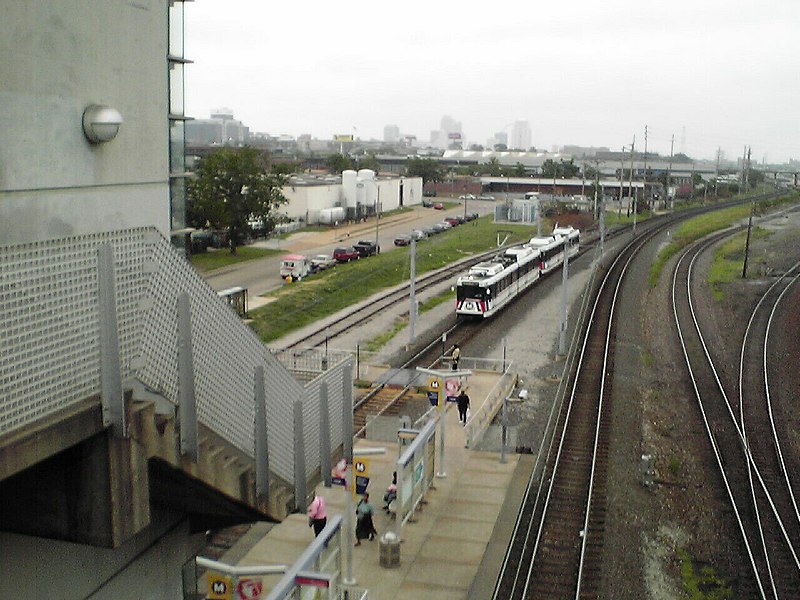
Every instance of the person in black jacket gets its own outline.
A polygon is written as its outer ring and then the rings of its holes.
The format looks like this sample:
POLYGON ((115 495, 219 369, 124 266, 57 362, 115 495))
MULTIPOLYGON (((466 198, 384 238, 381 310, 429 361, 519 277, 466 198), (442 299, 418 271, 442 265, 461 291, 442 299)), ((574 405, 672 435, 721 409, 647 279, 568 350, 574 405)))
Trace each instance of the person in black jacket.
POLYGON ((470 400, 464 389, 462 389, 456 399, 459 415, 459 421, 465 425, 467 421, 467 412, 470 404, 470 400))

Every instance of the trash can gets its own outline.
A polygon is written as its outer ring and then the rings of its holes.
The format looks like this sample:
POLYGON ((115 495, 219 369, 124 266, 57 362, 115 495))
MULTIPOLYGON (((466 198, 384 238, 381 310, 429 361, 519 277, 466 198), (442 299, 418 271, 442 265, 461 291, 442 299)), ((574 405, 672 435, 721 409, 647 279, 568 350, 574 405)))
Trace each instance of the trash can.
POLYGON ((400 538, 393 532, 390 531, 383 534, 379 540, 380 546, 380 566, 386 568, 394 568, 400 566, 400 538))

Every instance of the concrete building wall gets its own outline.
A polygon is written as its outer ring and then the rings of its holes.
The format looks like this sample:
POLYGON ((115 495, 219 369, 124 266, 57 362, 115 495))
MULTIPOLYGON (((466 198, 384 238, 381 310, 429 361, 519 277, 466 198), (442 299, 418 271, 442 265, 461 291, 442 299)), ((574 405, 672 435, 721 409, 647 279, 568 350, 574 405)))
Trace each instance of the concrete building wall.
POLYGON ((26 598, 44 598, 108 600, 130 599, 153 600, 183 597, 182 567, 188 558, 201 550, 205 542, 204 534, 190 534, 187 520, 179 516, 156 511, 152 525, 123 547, 113 550, 60 541, 8 533, 0 533, 0 575, 3 581, 3 597, 26 598))
MULTIPOLYGON (((280 209, 292 220, 303 219, 314 225, 318 220, 320 210, 337 206, 345 206, 344 190, 341 184, 333 185, 305 186, 285 186, 282 191, 289 202, 280 209)), ((412 206, 422 203, 422 179, 417 177, 402 177, 404 178, 382 179, 377 181, 380 191, 381 211, 385 212, 400 207, 400 186, 402 180, 403 186, 403 206, 412 206)))
POLYGON ((65 0, 55 3, 36 3, 0 0, 0 51, 5 58, 0 64, 0 129, 4 133, 0 153, 0 236, 1 243, 16 243, 105 230, 150 225, 169 235, 167 4, 160 0, 141 0, 135 4, 118 0, 65 0), (124 121, 116 138, 103 144, 92 144, 83 136, 82 113, 91 104, 109 105, 120 112, 124 121))

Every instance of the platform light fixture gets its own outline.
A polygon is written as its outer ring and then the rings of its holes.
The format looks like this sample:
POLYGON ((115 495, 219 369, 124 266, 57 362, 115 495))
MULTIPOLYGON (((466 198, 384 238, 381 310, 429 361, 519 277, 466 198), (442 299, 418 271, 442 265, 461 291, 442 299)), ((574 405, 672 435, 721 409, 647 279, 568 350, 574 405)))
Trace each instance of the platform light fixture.
POLYGON ((104 143, 110 141, 115 138, 123 121, 121 114, 115 109, 111 107, 102 105, 92 104, 87 107, 84 111, 82 121, 84 134, 89 141, 93 143, 104 143))

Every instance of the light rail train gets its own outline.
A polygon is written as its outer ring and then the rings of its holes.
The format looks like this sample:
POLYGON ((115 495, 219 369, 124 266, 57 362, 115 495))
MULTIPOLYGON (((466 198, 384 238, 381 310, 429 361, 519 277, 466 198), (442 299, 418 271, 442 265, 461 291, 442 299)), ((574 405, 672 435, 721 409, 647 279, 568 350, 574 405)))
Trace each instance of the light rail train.
POLYGON ((575 256, 579 250, 579 230, 569 227, 556 227, 550 237, 535 237, 521 246, 510 248, 490 259, 472 266, 467 273, 458 278, 456 289, 456 311, 458 315, 488 318, 503 308, 506 304, 533 285, 540 277, 554 270, 563 263, 565 254, 569 257, 575 256))

